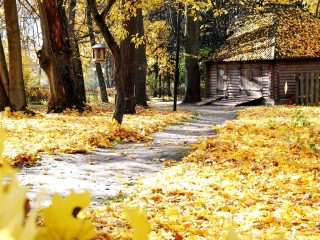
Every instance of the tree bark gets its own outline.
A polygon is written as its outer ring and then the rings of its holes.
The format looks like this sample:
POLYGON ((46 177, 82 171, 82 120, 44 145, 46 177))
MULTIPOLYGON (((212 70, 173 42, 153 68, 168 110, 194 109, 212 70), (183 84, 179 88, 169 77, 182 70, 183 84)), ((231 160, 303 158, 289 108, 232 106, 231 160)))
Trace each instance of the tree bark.
MULTIPOLYGON (((116 92, 115 109, 113 117, 118 123, 122 124, 123 117, 125 110, 125 90, 123 82, 122 70, 123 70, 121 53, 119 45, 116 42, 104 20, 104 16, 107 11, 107 9, 101 14, 99 14, 95 0, 87 0, 88 7, 90 8, 93 18, 97 25, 106 42, 112 53, 114 61, 114 75, 116 92)), ((108 6, 115 4, 115 0, 109 0, 108 6)))
POLYGON ((189 15, 189 12, 186 5, 186 22, 185 45, 185 55, 186 53, 185 60, 185 93, 184 98, 182 103, 193 103, 201 101, 200 88, 200 73, 198 60, 199 50, 199 21, 194 19, 194 17, 189 15))
POLYGON ((68 29, 69 40, 71 49, 71 53, 72 69, 74 72, 74 78, 71 78, 71 80, 76 92, 78 93, 79 101, 83 102, 84 104, 86 101, 86 96, 84 80, 83 75, 82 63, 80 58, 80 54, 77 37, 76 38, 75 31, 75 23, 76 7, 77 1, 75 0, 70 0, 69 10, 68 29))
POLYGON ((21 49, 20 36, 20 32, 18 22, 18 17, 17 10, 16 1, 8 0, 4 0, 4 4, 6 27, 8 40, 9 60, 9 79, 8 96, 12 109, 18 111, 25 110, 27 106, 23 76, 22 63, 21 49))
MULTIPOLYGON (((142 42, 135 50, 135 58, 134 65, 133 69, 135 69, 134 73, 135 75, 134 80, 135 78, 135 96, 136 104, 140 105, 141 106, 147 107, 146 81, 147 65, 146 48, 146 44, 142 42)), ((144 35, 144 29, 143 20, 142 9, 138 8, 136 12, 135 23, 135 33, 137 33, 139 37, 143 37, 144 35)))
POLYGON ((80 110, 82 110, 84 106, 83 94, 80 89, 80 85, 77 84, 77 72, 74 70, 72 54, 72 50, 70 44, 68 32, 68 24, 65 11, 63 7, 63 0, 38 0, 39 11, 40 15, 43 38, 43 44, 42 49, 37 52, 40 64, 47 76, 49 81, 51 94, 48 106, 48 112, 61 112, 65 109, 75 107, 80 110))
POLYGON ((7 86, 8 82, 8 74, 4 51, 1 38, 1 34, 0 37, 0 111, 3 111, 5 107, 10 106, 10 104, 9 99, 7 93, 5 86, 7 86))
POLYGON ((170 97, 172 96, 171 89, 171 84, 170 86, 171 82, 170 75, 168 75, 170 74, 166 75, 165 79, 166 85, 166 92, 165 94, 170 97))
MULTIPOLYGON (((109 102, 107 93, 105 80, 104 80, 102 68, 100 63, 96 63, 95 66, 99 84, 101 101, 104 102, 109 102)), ((93 26, 90 8, 88 6, 87 9, 87 23, 89 34, 91 45, 92 46, 94 46, 96 43, 95 39, 93 26)))
MULTIPOLYGON (((136 70, 134 62, 135 60, 135 45, 132 41, 132 37, 135 33, 135 17, 132 15, 127 18, 129 19, 124 20, 124 27, 127 32, 127 35, 125 39, 121 41, 120 45, 121 53, 123 61, 123 78, 125 90, 126 99, 125 100, 125 113, 129 114, 133 114, 136 112, 135 109, 136 104, 135 99, 135 72, 136 70)), ((135 2, 131 2, 132 5, 135 2)), ((123 5, 125 2, 123 0, 123 5)))

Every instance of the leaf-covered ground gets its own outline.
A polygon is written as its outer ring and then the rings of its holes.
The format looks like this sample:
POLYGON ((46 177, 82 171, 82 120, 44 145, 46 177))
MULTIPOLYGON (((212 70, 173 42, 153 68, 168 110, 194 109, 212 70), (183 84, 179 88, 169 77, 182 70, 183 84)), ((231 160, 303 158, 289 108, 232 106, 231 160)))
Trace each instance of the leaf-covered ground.
POLYGON ((100 233, 99 239, 131 239, 133 235, 123 211, 126 206, 138 206, 146 211, 152 227, 150 239, 226 239, 228 229, 235 229, 241 239, 320 239, 320 169, 319 165, 320 155, 320 108, 294 107, 255 107, 240 111, 238 119, 216 127, 217 135, 208 137, 194 146, 194 151, 177 166, 170 167, 151 178, 142 180, 140 185, 132 189, 132 195, 121 201, 110 204, 101 209, 93 209, 91 213, 100 233))
POLYGON ((89 152, 93 150, 97 147, 107 147, 117 142, 142 141, 146 141, 152 138, 152 133, 160 129, 169 124, 176 123, 192 116, 191 114, 180 111, 176 112, 151 109, 137 108, 137 115, 125 115, 122 126, 112 121, 113 109, 106 106, 94 106, 91 111, 86 111, 81 114, 73 110, 68 110, 61 114, 47 114, 43 112, 39 112, 34 116, 26 115, 21 112, 12 112, 8 109, 0 114, 0 127, 5 127, 7 134, 7 140, 3 155, 4 159, 8 160, 13 164, 27 164, 34 163, 39 157, 41 153, 74 153, 89 152))

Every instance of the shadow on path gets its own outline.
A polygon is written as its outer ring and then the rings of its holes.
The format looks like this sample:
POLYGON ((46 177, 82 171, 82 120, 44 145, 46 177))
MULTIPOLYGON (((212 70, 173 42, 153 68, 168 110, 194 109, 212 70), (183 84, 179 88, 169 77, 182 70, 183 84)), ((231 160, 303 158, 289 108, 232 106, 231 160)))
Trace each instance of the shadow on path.
MULTIPOLYGON (((189 122, 185 122, 170 126, 160 132, 155 133, 153 141, 141 143, 128 143, 116 145, 110 148, 102 149, 97 149, 94 153, 82 154, 45 155, 38 165, 24 166, 19 173, 18 176, 20 183, 29 187, 28 196, 33 204, 41 191, 44 193, 40 205, 45 206, 52 201, 50 197, 56 192, 66 196, 72 188, 76 191, 88 190, 91 194, 93 204, 101 204, 125 191, 128 186, 134 185, 137 179, 143 176, 157 172, 164 168, 164 162, 170 160, 179 160, 188 154, 191 145, 200 137, 215 134, 211 125, 218 124, 236 118, 236 109, 232 107, 223 107, 183 105, 178 105, 178 109, 192 111, 198 115, 189 122)), ((170 109, 171 105, 166 105, 162 103, 154 107, 166 108, 170 109)))

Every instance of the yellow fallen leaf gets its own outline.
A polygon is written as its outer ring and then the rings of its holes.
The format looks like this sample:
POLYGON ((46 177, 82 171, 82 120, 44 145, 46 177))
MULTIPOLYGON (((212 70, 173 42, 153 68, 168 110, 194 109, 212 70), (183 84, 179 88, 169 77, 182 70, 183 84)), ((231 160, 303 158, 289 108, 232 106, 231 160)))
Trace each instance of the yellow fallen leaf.
POLYGON ((134 236, 136 240, 148 240, 149 238, 149 234, 151 231, 151 226, 147 218, 147 217, 146 213, 142 210, 138 208, 132 208, 126 207, 124 210, 126 215, 129 219, 132 227, 134 230, 134 236))

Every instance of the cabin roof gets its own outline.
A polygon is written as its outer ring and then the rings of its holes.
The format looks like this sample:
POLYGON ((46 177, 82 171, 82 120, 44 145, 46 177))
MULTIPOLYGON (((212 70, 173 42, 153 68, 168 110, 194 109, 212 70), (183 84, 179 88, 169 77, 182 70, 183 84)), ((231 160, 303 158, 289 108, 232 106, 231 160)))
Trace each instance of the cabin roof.
POLYGON ((207 60, 210 61, 239 61, 262 60, 289 59, 320 58, 320 19, 315 18, 308 12, 296 6, 288 5, 271 5, 266 7, 262 10, 254 14, 245 16, 236 22, 234 33, 227 39, 225 43, 216 50, 209 54, 207 60))

